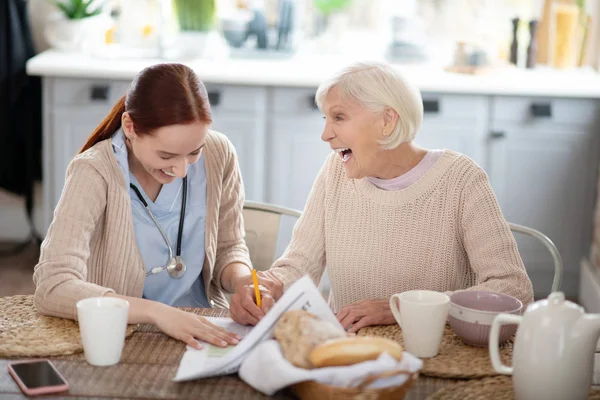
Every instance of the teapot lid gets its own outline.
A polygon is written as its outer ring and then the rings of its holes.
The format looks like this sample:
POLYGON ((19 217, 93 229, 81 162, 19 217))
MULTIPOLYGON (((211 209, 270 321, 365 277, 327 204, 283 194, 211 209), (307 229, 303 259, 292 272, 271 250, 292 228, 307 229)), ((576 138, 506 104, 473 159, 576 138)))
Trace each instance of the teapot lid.
POLYGON ((553 306, 557 305, 561 305, 565 302, 565 297, 563 292, 552 292, 548 297, 548 303, 553 306))
POLYGON ((531 304, 527 308, 527 312, 531 311, 538 310, 538 312, 543 312, 542 310, 549 312, 557 312, 569 310, 576 310, 579 312, 583 312, 583 308, 579 305, 570 301, 565 300, 565 296, 563 292, 551 292, 547 299, 537 301, 531 304))

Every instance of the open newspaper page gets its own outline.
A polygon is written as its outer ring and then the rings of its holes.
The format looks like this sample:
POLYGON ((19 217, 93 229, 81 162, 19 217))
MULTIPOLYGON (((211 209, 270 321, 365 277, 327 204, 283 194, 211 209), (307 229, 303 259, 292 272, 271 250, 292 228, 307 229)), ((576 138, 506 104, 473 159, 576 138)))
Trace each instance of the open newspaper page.
POLYGON ((228 318, 214 318, 210 320, 236 333, 240 334, 243 338, 238 345, 222 349, 215 346, 204 344, 203 350, 196 350, 188 347, 181 360, 174 381, 184 381, 207 377, 236 373, 239 369, 242 362, 251 350, 260 343, 273 337, 273 330, 280 317, 287 311, 299 309, 303 309, 312 313, 324 320, 329 321, 343 329, 321 294, 309 276, 304 276, 289 287, 282 296, 255 327, 245 327, 234 322, 228 318))

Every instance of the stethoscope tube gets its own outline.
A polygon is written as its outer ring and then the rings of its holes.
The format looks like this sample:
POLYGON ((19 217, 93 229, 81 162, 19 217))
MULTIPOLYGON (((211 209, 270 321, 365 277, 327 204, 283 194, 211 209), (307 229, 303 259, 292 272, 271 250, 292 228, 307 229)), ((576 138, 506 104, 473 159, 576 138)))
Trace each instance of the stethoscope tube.
POLYGON ((169 254, 169 263, 165 266, 152 268, 150 272, 146 273, 147 276, 159 273, 166 268, 170 276, 174 278, 180 278, 186 273, 186 266, 181 256, 182 238, 184 223, 187 198, 187 176, 183 178, 183 183, 182 198, 179 223, 177 239, 177 245, 175 258, 173 258, 173 251, 172 246, 166 235, 140 191, 134 184, 130 183, 130 187, 133 189, 137 196, 144 206, 148 214, 159 231, 168 248, 169 254))

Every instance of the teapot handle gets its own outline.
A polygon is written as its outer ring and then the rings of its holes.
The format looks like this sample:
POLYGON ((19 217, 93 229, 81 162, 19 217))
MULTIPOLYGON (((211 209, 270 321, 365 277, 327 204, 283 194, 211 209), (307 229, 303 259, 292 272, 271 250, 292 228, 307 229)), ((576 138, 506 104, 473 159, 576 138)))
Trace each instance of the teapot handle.
POLYGON ((509 314, 500 314, 495 317, 492 324, 489 340, 489 351, 493 367, 497 373, 508 375, 512 375, 514 369, 503 364, 500 358, 499 347, 499 339, 500 329, 502 325, 511 324, 519 324, 523 320, 521 316, 509 314))

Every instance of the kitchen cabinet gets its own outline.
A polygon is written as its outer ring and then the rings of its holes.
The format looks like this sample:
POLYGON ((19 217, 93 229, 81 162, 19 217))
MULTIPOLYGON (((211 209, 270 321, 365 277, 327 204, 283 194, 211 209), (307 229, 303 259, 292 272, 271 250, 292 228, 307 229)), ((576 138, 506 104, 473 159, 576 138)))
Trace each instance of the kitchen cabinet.
POLYGON ((313 121, 305 121, 297 117, 293 118, 275 117, 272 122, 273 132, 271 139, 271 152, 270 159, 272 163, 267 169, 270 184, 268 198, 269 202, 301 210, 303 209, 314 181, 327 157, 332 152, 329 145, 321 140, 320 136, 323 128, 323 119, 317 118, 313 121))
POLYGON ((44 79, 44 121, 43 144, 44 215, 45 227, 49 226, 54 208, 60 198, 64 184, 67 166, 76 155, 94 130, 107 115, 115 103, 127 90, 130 82, 120 81, 77 79, 54 78, 56 79, 44 79))
POLYGON ((212 128, 226 135, 235 147, 245 189, 246 199, 254 201, 264 201, 264 179, 262 175, 265 165, 264 122, 257 119, 249 115, 230 115, 219 112, 213 114, 213 121, 212 128))
POLYGON ((486 155, 486 146, 488 115, 488 97, 477 95, 458 95, 425 93, 423 96, 424 116, 422 125, 415 139, 418 144, 428 149, 450 149, 466 155, 485 168, 487 164, 486 155))
POLYGON ((267 198, 269 202, 284 206, 302 210, 314 181, 331 150, 330 145, 320 140, 324 125, 323 115, 314 105, 314 89, 299 89, 275 88, 272 92, 271 100, 274 112, 270 120, 269 142, 271 143, 269 156, 270 164, 265 171, 268 177, 269 185, 267 198))
POLYGON ((52 204, 56 204, 60 198, 61 193, 64 185, 66 169, 73 158, 77 155, 84 144, 93 131, 109 112, 101 108, 87 109, 72 107, 59 107, 52 113, 53 121, 53 130, 61 135, 60 140, 52 142, 52 147, 48 149, 53 165, 50 177, 52 184, 52 204))
POLYGON ((267 114, 266 103, 267 89, 263 87, 245 87, 225 85, 207 85, 208 96, 211 107, 213 121, 211 128, 222 133, 227 136, 234 146, 237 154, 247 199, 254 201, 265 201, 264 177, 265 163, 266 118, 267 114))
MULTIPOLYGON (((591 229, 584 229, 592 219, 593 200, 595 189, 595 170, 592 166, 597 164, 598 134, 594 121, 600 110, 596 101, 588 101, 515 98, 495 98, 493 105, 493 118, 490 131, 489 148, 490 161, 489 168, 491 182, 506 220, 540 230, 555 242, 562 257, 564 268, 562 289, 568 293, 577 293, 578 271, 581 259, 590 245, 591 229)), ((552 283, 553 262, 549 252, 537 241, 528 237, 517 237, 518 246, 525 265, 532 279, 535 293, 547 293, 552 283)))

